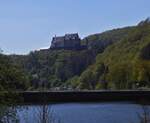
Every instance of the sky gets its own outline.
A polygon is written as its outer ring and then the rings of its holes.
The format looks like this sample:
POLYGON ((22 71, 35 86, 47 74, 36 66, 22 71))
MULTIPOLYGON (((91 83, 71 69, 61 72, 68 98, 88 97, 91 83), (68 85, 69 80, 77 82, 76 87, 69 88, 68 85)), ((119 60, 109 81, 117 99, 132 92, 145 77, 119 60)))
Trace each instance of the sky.
POLYGON ((37 50, 50 47, 51 41, 54 35, 60 36, 66 33, 74 33, 78 32, 80 37, 82 38, 91 34, 98 33, 115 28, 119 28, 127 26, 134 25, 150 16, 150 0, 0 0, 0 47, 5 54, 27 54, 31 51, 37 50))

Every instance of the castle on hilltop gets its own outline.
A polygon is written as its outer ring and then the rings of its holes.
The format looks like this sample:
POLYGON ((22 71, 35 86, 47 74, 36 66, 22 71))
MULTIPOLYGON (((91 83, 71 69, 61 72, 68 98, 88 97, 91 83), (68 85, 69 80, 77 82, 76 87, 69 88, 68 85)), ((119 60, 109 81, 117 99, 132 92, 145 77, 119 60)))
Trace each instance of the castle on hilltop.
POLYGON ((86 49, 86 46, 82 46, 81 44, 81 40, 78 34, 79 33, 76 33, 72 34, 66 34, 63 36, 56 37, 58 36, 53 37, 51 44, 50 50, 51 49, 58 49, 73 50, 77 50, 86 49))

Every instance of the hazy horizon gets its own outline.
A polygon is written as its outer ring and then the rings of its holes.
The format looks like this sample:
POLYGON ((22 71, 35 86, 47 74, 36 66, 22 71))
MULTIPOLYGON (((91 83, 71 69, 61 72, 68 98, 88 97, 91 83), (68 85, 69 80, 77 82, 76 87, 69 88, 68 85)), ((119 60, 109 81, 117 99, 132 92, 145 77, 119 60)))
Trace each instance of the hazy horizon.
POLYGON ((37 0, 38 1, 30 0, 21 0, 23 1, 15 0, 13 1, 8 0, 4 1, 0 1, 0 46, 5 54, 26 54, 31 51, 36 50, 42 48, 46 48, 50 47, 51 38, 55 35, 63 35, 66 33, 74 33, 78 32, 81 38, 95 33, 99 33, 108 30, 116 28, 120 28, 122 27, 135 25, 142 20, 143 20, 150 16, 149 12, 150 10, 150 1, 145 0, 141 1, 133 0, 132 1, 128 0, 124 1, 120 0, 109 0, 109 2, 106 0, 95 0, 91 1, 79 0, 73 1, 75 0, 50 0, 52 1, 47 0, 43 1, 37 0))

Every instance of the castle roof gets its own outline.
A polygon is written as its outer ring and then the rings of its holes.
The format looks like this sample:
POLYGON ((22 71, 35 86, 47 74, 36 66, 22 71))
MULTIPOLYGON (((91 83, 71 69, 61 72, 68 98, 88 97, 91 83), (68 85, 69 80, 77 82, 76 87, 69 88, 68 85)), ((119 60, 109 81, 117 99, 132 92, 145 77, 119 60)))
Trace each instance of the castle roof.
POLYGON ((79 39, 78 33, 75 33, 71 34, 65 34, 65 36, 57 36, 53 37, 53 41, 56 42, 60 42, 66 40, 70 40, 79 39))
POLYGON ((53 41, 56 42, 64 41, 65 40, 64 36, 60 36, 58 37, 53 37, 53 41))
POLYGON ((65 40, 67 40, 74 39, 72 40, 77 39, 79 38, 78 33, 73 33, 75 34, 66 34, 65 36, 65 40))

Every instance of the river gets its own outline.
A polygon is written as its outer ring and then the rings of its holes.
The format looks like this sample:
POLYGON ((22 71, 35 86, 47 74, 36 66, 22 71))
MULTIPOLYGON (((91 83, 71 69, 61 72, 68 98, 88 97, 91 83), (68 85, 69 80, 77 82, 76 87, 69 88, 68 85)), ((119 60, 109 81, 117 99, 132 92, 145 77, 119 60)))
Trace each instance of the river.
POLYGON ((148 114, 150 110, 149 111, 150 106, 142 106, 138 104, 135 104, 127 102, 115 102, 107 103, 109 102, 105 103, 69 103, 42 105, 31 105, 21 106, 16 109, 16 116, 18 120, 19 123, 140 123, 140 122, 144 116, 143 113, 145 110, 148 114))

